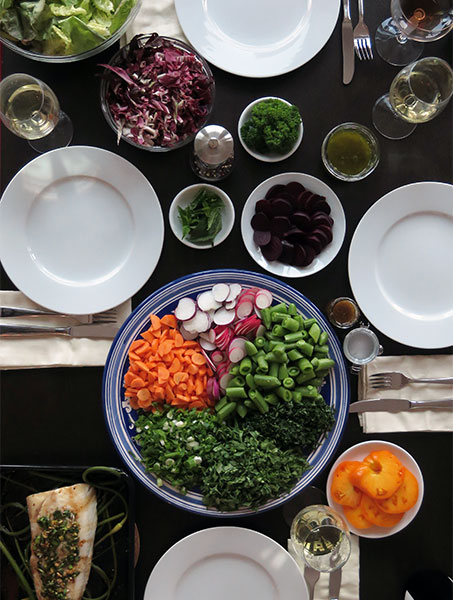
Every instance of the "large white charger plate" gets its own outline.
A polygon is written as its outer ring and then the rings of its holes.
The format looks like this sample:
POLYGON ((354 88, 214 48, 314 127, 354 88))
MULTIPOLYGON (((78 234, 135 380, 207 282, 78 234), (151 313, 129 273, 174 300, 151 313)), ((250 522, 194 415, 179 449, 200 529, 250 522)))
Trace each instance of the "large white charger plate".
POLYGON ((403 466, 409 470, 417 479, 419 493, 416 504, 404 514, 400 521, 394 527, 381 527, 373 525, 367 529, 358 529, 346 521, 351 532, 361 537, 372 538, 379 538, 388 537, 404 529, 415 517, 419 510, 423 500, 424 492, 424 480, 420 469, 414 458, 405 450, 399 446, 389 442, 377 440, 362 442, 348 449, 339 456, 332 467, 327 480, 326 489, 328 504, 343 516, 343 507, 332 499, 331 488, 333 479, 333 475, 339 464, 345 461, 361 461, 367 457, 371 452, 376 451, 386 450, 392 453, 399 459, 403 466))
POLYGON ((241 233, 246 248, 252 258, 265 270, 282 277, 297 278, 314 274, 324 268, 333 260, 340 250, 344 240, 346 228, 346 220, 342 205, 338 197, 328 185, 314 176, 295 172, 281 174, 271 177, 260 184, 251 192, 243 208, 241 220, 241 233), (299 182, 309 191, 325 197, 331 209, 331 216, 335 222, 332 229, 333 239, 307 267, 297 267, 277 261, 268 261, 263 255, 260 249, 253 240, 253 230, 251 226, 251 220, 254 214, 257 201, 263 199, 267 191, 276 184, 286 184, 293 181, 299 182))
POLYGON ((362 311, 373 325, 388 337, 406 345, 421 348, 441 348, 453 344, 453 280, 452 273, 453 239, 453 185, 437 182, 419 182, 400 187, 386 194, 367 211, 357 226, 352 239, 349 254, 349 278, 354 295, 362 311))
POLYGON ((261 600, 308 600, 308 591, 302 574, 295 560, 277 542, 266 536, 253 530, 236 527, 214 527, 193 533, 179 541, 164 554, 153 569, 145 589, 144 600, 247 600, 254 598, 261 600))
POLYGON ((196 50, 214 65, 226 71, 237 75, 256 78, 263 77, 271 77, 292 71, 312 59, 323 47, 331 36, 337 21, 341 0, 281 0, 277 2, 273 0, 175 0, 177 16, 185 35, 196 50))
POLYGON ((72 146, 51 151, 36 158, 24 166, 15 176, 6 189, 0 203, 0 259, 10 279, 27 296, 40 305, 58 312, 73 314, 96 313, 118 305, 133 295, 148 279, 156 267, 162 249, 164 234, 164 221, 157 195, 146 177, 133 165, 123 158, 111 152, 94 147, 72 146))

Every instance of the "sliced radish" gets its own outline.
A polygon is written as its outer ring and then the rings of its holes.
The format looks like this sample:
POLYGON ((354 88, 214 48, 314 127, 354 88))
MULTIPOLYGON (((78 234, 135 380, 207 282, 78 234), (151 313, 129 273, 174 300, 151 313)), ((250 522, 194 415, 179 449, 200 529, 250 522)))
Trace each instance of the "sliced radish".
POLYGON ((246 339, 238 337, 233 339, 230 343, 228 350, 228 357, 231 362, 234 363, 240 362, 246 355, 245 345, 246 339))
POLYGON ((272 304, 272 296, 269 295, 263 291, 259 291, 256 295, 255 300, 255 304, 258 309, 265 309, 271 306, 272 304))
POLYGON ((245 298, 239 300, 235 309, 236 316, 240 319, 248 316, 252 313, 254 309, 254 302, 245 298))
POLYGON ((218 283, 220 284, 215 284, 212 289, 212 293, 216 301, 221 303, 225 301, 227 298, 230 292, 230 286, 226 284, 222 283, 218 283))
POLYGON ((237 299, 242 290, 242 286, 240 284, 234 283, 229 285, 230 291, 228 297, 226 298, 226 302, 231 302, 237 299))
POLYGON ((205 339, 200 336, 198 341, 201 347, 205 350, 209 352, 210 352, 214 351, 217 347, 216 345, 205 339))
POLYGON ((208 329, 207 331, 203 332, 200 333, 200 338, 201 338, 211 343, 212 344, 216 343, 215 342, 216 335, 214 330, 212 329, 208 329))
POLYGON ((235 335, 242 336, 246 336, 250 334, 255 332, 260 325, 261 321, 256 315, 252 315, 236 322, 233 331, 235 335))
POLYGON ((194 316, 190 319, 184 322, 184 326, 187 331, 192 333, 194 332, 199 333, 204 332, 208 330, 210 325, 209 318, 208 314, 201 310, 197 310, 194 316))
POLYGON ((224 303, 224 307, 229 310, 234 309, 237 303, 236 299, 231 301, 227 301, 224 303))
POLYGON ((178 304, 175 309, 174 313, 177 319, 183 321, 187 321, 193 318, 196 313, 197 306, 193 299, 188 297, 184 297, 179 300, 178 304))
POLYGON ((214 314, 213 318, 214 322, 218 325, 226 325, 230 324, 234 321, 236 314, 235 310, 230 310, 223 308, 219 308, 214 314))
POLYGON ((198 336, 198 332, 189 332, 185 329, 184 325, 180 325, 179 327, 179 331, 185 340, 193 340, 197 338, 198 336))
POLYGON ((215 343, 217 347, 218 348, 223 351, 225 351, 228 347, 230 341, 233 336, 233 332, 228 328, 226 328, 226 329, 216 336, 215 343))
POLYGON ((233 377, 230 373, 227 372, 220 377, 219 378, 219 384, 221 391, 225 391, 228 386, 229 383, 233 377))
POLYGON ((205 357, 209 366, 213 372, 216 372, 216 367, 205 350, 202 348, 201 347, 201 352, 205 357))
POLYGON ((257 337, 262 337, 266 331, 266 327, 262 324, 257 328, 255 335, 257 337))
POLYGON ((216 301, 213 294, 212 290, 208 290, 203 292, 197 297, 197 301, 198 307, 202 310, 206 312, 217 309, 221 307, 221 303, 216 301))
POLYGON ((223 361, 224 361, 225 357, 223 353, 219 350, 214 350, 211 355, 211 359, 213 362, 213 363, 217 365, 223 361))

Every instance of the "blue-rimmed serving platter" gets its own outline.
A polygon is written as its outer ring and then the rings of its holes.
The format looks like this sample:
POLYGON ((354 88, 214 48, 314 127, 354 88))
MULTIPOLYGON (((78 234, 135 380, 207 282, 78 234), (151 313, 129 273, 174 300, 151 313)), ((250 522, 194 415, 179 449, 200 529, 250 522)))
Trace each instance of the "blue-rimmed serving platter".
POLYGON ((132 312, 113 341, 105 366, 103 378, 103 405, 106 424, 112 440, 126 466, 143 485, 162 499, 180 508, 196 513, 221 517, 235 517, 253 514, 275 508, 295 496, 315 479, 328 464, 340 441, 347 418, 350 392, 348 372, 343 358, 341 346, 335 334, 319 309, 302 294, 290 286, 270 276, 242 270, 229 269, 199 272, 176 280, 155 291, 132 312), (136 413, 124 396, 123 379, 129 365, 128 350, 131 343, 144 331, 149 328, 149 315, 153 313, 161 316, 174 310, 180 298, 194 296, 220 282, 227 283, 238 283, 243 287, 255 287, 266 288, 272 292, 275 303, 292 301, 307 318, 316 318, 321 327, 329 333, 330 355, 337 364, 330 372, 322 389, 322 396, 335 411, 335 425, 316 450, 307 457, 311 467, 288 494, 269 501, 256 510, 247 509, 225 512, 204 506, 201 494, 196 490, 190 490, 185 496, 166 483, 158 487, 156 477, 146 472, 140 461, 140 447, 134 442, 136 413))

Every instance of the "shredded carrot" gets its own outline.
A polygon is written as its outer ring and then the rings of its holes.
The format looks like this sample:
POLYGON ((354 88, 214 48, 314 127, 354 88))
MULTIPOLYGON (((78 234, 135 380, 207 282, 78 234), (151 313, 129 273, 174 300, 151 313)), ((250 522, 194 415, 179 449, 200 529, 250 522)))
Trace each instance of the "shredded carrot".
POLYGON ((205 408, 212 407, 214 403, 207 395, 207 378, 213 374, 207 363, 206 358, 198 342, 191 340, 185 340, 177 328, 177 321, 174 315, 168 314, 160 318, 151 313, 149 329, 141 333, 139 339, 133 341, 129 349, 129 368, 124 377, 125 395, 134 409, 154 410, 154 403, 165 403, 184 408, 205 408))

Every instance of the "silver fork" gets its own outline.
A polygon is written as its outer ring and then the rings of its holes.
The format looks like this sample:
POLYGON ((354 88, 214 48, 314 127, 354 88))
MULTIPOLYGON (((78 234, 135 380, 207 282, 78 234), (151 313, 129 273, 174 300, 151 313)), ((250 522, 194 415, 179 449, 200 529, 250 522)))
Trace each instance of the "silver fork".
POLYGON ((369 379, 370 386, 374 389, 391 389, 398 390, 410 383, 424 383, 447 384, 453 384, 453 377, 437 378, 411 378, 406 376, 402 373, 396 372, 383 372, 381 373, 376 373, 370 376, 369 379))
POLYGON ((373 59, 373 54, 369 30, 364 21, 364 7, 363 0, 358 0, 358 13, 359 15, 358 22, 353 31, 354 37, 354 48, 357 55, 360 60, 373 59))
POLYGON ((315 586, 320 577, 320 572, 309 566, 305 564, 304 573, 304 578, 307 584, 309 593, 309 600, 314 600, 314 592, 315 586))
POLYGON ((82 324, 107 324, 116 322, 117 318, 117 309, 113 308, 107 311, 86 315, 72 315, 59 313, 51 311, 45 309, 25 308, 10 306, 0 306, 0 317, 19 317, 48 316, 57 316, 67 318, 73 318, 82 324))

